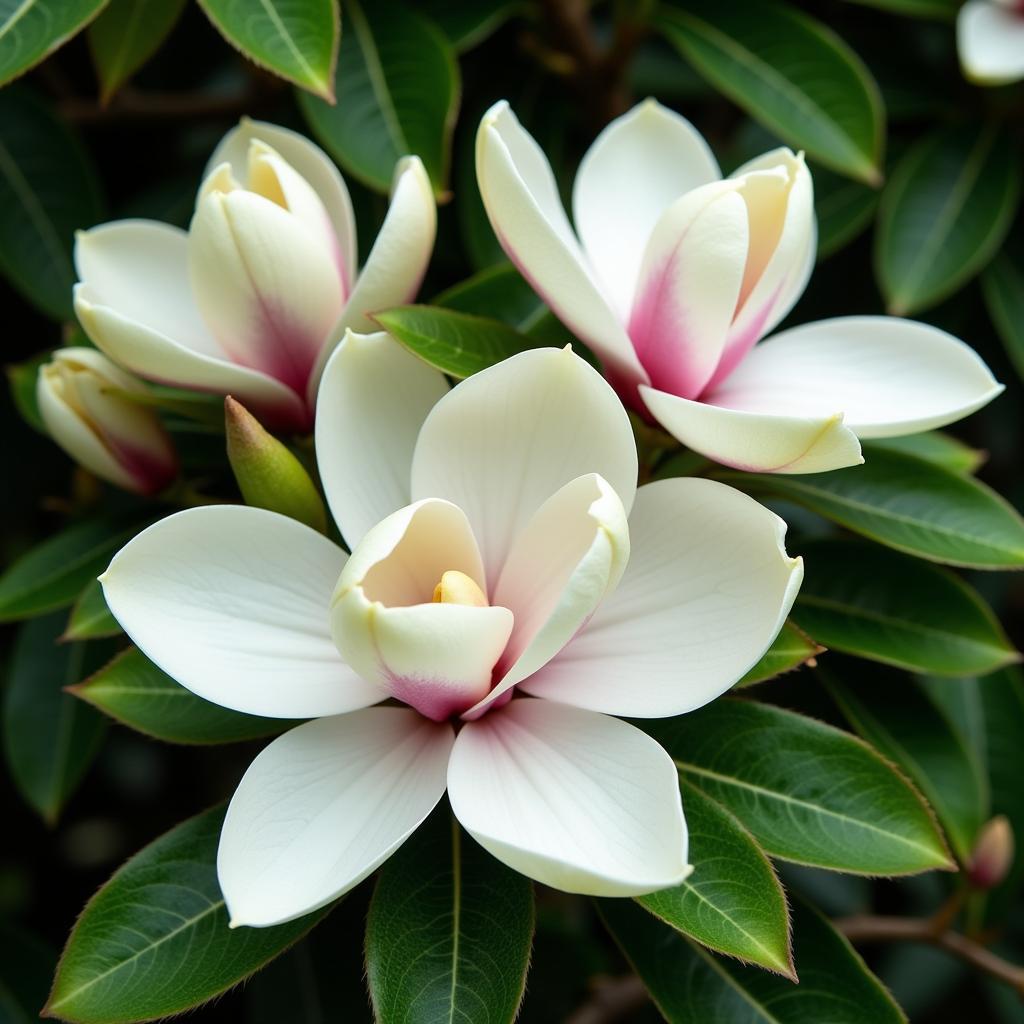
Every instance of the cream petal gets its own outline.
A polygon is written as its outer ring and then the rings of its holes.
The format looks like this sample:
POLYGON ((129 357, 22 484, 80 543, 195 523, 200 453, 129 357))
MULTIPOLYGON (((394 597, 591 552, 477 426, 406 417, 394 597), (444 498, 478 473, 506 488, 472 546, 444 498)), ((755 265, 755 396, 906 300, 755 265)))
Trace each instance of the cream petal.
POLYGON ((580 241, 621 321, 628 318, 648 239, 665 210, 684 193, 721 178, 717 162, 705 140, 689 121, 650 98, 610 123, 595 140, 582 160, 573 187, 573 214, 580 241))
POLYGON ((367 335, 348 332, 328 363, 321 382, 316 413, 316 449, 318 470, 332 514, 349 548, 357 546, 367 531, 393 512, 409 504, 412 457, 419 431, 430 410, 450 390, 443 375, 416 357, 383 332, 367 335))
POLYGON ((217 859, 218 876, 233 926, 266 927, 294 919, 330 903, 354 887, 394 853, 426 818, 444 794, 446 770, 453 739, 452 726, 429 723, 410 710, 384 706, 305 723, 271 742, 252 763, 230 802, 221 835, 217 859))
POLYGON ((140 533, 115 556, 101 580, 108 607, 131 638, 148 657, 181 684, 203 698, 235 710, 268 717, 299 718, 341 714, 385 699, 386 692, 362 680, 342 661, 331 638, 329 620, 331 593, 347 558, 343 551, 317 532, 293 520, 261 509, 224 505, 190 509, 168 517, 140 533))
POLYGON ((687 876, 687 837, 675 765, 665 751, 642 731, 617 719, 545 701, 513 700, 504 708, 462 727, 451 753, 447 784, 453 811, 464 828, 496 858, 529 877, 562 891, 603 896, 635 896, 677 884, 687 876))
POLYGON ((1019 12, 989 0, 969 0, 960 9, 957 21, 957 43, 963 72, 967 78, 981 85, 1001 85, 1024 79, 1024 16, 1019 12))
POLYGON ((774 514, 745 494, 715 481, 691 478, 660 481, 640 488, 630 522, 633 553, 619 586, 598 610, 584 630, 521 688, 533 695, 597 711, 641 717, 666 717, 694 710, 726 691, 763 655, 782 626, 802 581, 802 560, 788 557, 784 546, 785 524, 774 514))
POLYGON ((627 414, 612 389, 591 366, 568 350, 548 348, 523 352, 462 381, 435 406, 422 427, 413 458, 412 498, 438 497, 452 501, 465 511, 483 555, 488 583, 491 593, 514 540, 539 507, 560 488, 578 476, 596 472, 606 480, 628 510, 633 500, 637 470, 636 447, 627 414))

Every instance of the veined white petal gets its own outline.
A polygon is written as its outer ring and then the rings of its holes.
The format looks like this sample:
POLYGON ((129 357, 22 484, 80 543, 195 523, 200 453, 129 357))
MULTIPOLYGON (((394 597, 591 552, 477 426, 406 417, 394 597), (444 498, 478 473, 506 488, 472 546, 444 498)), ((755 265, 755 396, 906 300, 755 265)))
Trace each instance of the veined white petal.
POLYGON ((293 520, 263 509, 224 505, 190 509, 168 517, 138 534, 116 555, 101 579, 108 607, 131 638, 147 656, 182 685, 207 700, 235 710, 268 717, 299 718, 339 714, 384 700, 387 692, 361 679, 343 662, 331 638, 329 622, 331 593, 347 558, 343 551, 317 532, 293 520))
POLYGON ((387 859, 422 823, 443 795, 453 732, 450 725, 430 723, 409 709, 383 707, 307 722, 275 739, 252 763, 231 800, 222 830, 217 859, 218 876, 233 925, 263 927, 283 923, 322 907, 350 890, 387 859))
POLYGON ((980 85, 996 85, 1007 84, 1024 78, 1024 16, 1018 11, 988 0, 969 0, 960 9, 957 22, 957 41, 961 63, 965 76, 980 85))
POLYGON ((763 655, 782 626, 796 596, 802 577, 802 561, 788 556, 784 546, 785 522, 748 496, 716 481, 691 478, 660 481, 640 488, 630 522, 632 553, 622 581, 586 626, 550 663, 520 685, 533 695, 598 711, 642 717, 665 717, 695 710, 726 691, 763 655))
POLYGON ((612 389, 593 368, 570 351, 550 348, 525 351, 461 382, 436 404, 423 425, 413 458, 412 489, 413 499, 432 497, 449 499, 465 511, 483 555, 490 593, 516 536, 540 506, 567 482, 589 473, 601 474, 629 510, 635 491, 637 464, 635 443, 627 414, 612 389))
POLYGON ((581 162, 573 188, 573 215, 582 245, 621 321, 626 322, 631 308, 645 248, 656 223, 669 206, 688 191, 721 178, 718 164, 705 140, 689 121, 650 98, 611 122, 594 141, 581 162))
POLYGON ((430 410, 449 390, 443 375, 412 354, 382 331, 368 336, 349 332, 330 359, 321 381, 316 414, 316 451, 318 468, 331 512, 347 544, 353 549, 373 526, 411 501, 410 485, 412 458, 419 431, 430 410))
POLYGON ((490 853, 514 869, 545 884, 564 891, 603 896, 632 896, 677 884, 687 876, 687 836, 675 766, 663 748, 640 730, 616 719, 552 702, 519 699, 475 722, 465 724, 456 739, 449 764, 448 787, 453 811, 465 829, 490 853))

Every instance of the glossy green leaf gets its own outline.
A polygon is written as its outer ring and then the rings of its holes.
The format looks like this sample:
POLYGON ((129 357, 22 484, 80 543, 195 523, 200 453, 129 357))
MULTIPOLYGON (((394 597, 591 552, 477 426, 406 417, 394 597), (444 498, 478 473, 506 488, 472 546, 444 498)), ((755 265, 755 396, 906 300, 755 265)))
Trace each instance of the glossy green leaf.
POLYGON ((725 4, 712 0, 688 0, 684 5, 660 7, 655 23, 665 37, 686 57, 699 73, 771 131, 825 165, 868 184, 878 184, 885 115, 876 84, 856 54, 826 26, 790 6, 767 0, 733 0, 725 4))
POLYGON ((44 1015, 79 1024, 128 1024, 176 1014, 200 1004, 231 988, 290 946, 326 914, 330 907, 282 925, 266 928, 230 928, 216 873, 216 850, 225 808, 218 806, 176 826, 127 861, 91 899, 79 917, 65 947, 44 1015))
POLYGON ((906 1017, 847 941, 819 913, 798 900, 794 907, 794 953, 800 984, 710 953, 675 933, 626 900, 602 900, 599 906, 601 916, 628 960, 640 976, 666 1021, 675 1024, 906 1024, 906 1017))
POLYGON ((110 0, 105 10, 90 26, 87 34, 93 61, 100 84, 100 102, 106 104, 115 91, 138 70, 157 50, 171 31, 185 7, 187 0, 110 0))
POLYGON ((457 53, 462 53, 478 45, 504 24, 517 10, 525 6, 520 0, 418 0, 417 9, 429 17, 446 36, 457 53))
POLYGON ((879 193, 876 189, 824 169, 813 168, 814 202, 818 228, 817 245, 817 258, 822 259, 843 248, 864 232, 873 220, 879 201, 879 193))
POLYGON ((931 561, 981 569, 1010 569, 1024 567, 1024 521, 1009 503, 981 482, 911 455, 865 445, 865 465, 824 473, 798 475, 723 473, 720 478, 756 496, 769 496, 791 501, 881 544, 931 561))
POLYGON ((458 378, 465 378, 517 353, 537 346, 537 342, 500 321, 432 306, 410 305, 375 314, 372 318, 417 356, 448 375, 458 378))
POLYGON ((195 695, 158 668, 135 648, 129 648, 71 690, 73 694, 125 725, 166 742, 190 744, 221 744, 275 735, 298 723, 292 720, 263 718, 224 708, 195 695))
POLYGON ((879 675, 877 671, 861 671, 845 683, 829 674, 822 677, 846 718, 860 735, 907 774, 934 809, 959 860, 964 863, 968 860, 979 829, 988 817, 989 796, 987 782, 982 768, 962 733, 914 680, 879 675))
POLYGON ((544 315, 546 306, 512 264, 506 262, 483 270, 437 295, 431 304, 459 312, 495 319, 525 334, 544 315))
POLYGON ((459 1020, 512 1024, 523 996, 534 928, 533 892, 529 880, 500 863, 460 830, 445 802, 382 867, 366 921, 366 970, 377 1024, 413 1024, 459 1020))
POLYGON ((882 196, 875 249, 875 272, 891 314, 908 315, 930 307, 965 284, 987 264, 999 248, 1013 220, 1020 196, 1020 149, 1009 133, 988 122, 976 122, 932 133, 913 146, 899 162, 882 196))
POLYGON ((748 700, 726 698, 679 718, 636 723, 660 742, 674 759, 684 779, 730 810, 769 854, 798 863, 861 874, 897 875, 950 866, 947 851, 932 817, 919 795, 874 750, 852 735, 793 712, 748 700))
POLYGON ((325 147, 350 174, 370 187, 385 192, 390 188, 397 161, 405 155, 419 155, 438 195, 446 193, 451 139, 460 91, 459 71, 450 44, 438 28, 411 8, 391 0, 380 0, 366 5, 359 0, 345 0, 346 29, 342 43, 335 82, 336 104, 332 105, 303 93, 298 99, 309 125, 325 147))
POLYGON ((94 578, 85 587, 73 605, 63 639, 68 640, 85 640, 117 636, 123 632, 119 624, 108 609, 100 583, 94 578))
POLYGON ((334 83, 341 28, 337 0, 197 0, 210 20, 227 41, 255 64, 329 101, 334 103, 334 83))
POLYGON ((693 786, 683 785, 683 801, 689 836, 689 858, 695 870, 681 885, 637 898, 642 907, 679 931, 706 946, 794 979, 789 932, 789 916, 785 896, 769 860, 750 835, 729 812, 693 786))
POLYGON ((1005 349, 1020 377, 1024 380, 1024 261, 1017 252, 1010 252, 1008 248, 1002 251, 985 270, 980 280, 989 314, 1004 344, 1005 349))
POLYGON ((5 84, 31 68, 73 36, 102 10, 108 0, 0 0, 0 85, 5 84))
POLYGON ((915 671, 944 675, 984 674, 1019 659, 995 617, 976 592, 952 573, 930 564, 870 544, 848 541, 819 541, 804 546, 805 576, 792 616, 797 623, 826 647, 915 671))
POLYGON ((743 687, 766 681, 796 669, 805 664, 814 664, 814 659, 825 650, 791 622, 787 621, 769 648, 758 662, 736 683, 736 687, 743 687))
POLYGON ((979 469, 986 459, 986 453, 973 448, 956 438, 939 431, 930 431, 921 433, 881 439, 874 439, 865 446, 870 451, 881 449, 900 452, 932 462, 953 472, 964 474, 972 474, 979 469))
POLYGON ((97 753, 106 724, 102 717, 64 692, 64 687, 78 682, 109 652, 79 643, 58 643, 65 616, 55 614, 33 620, 20 628, 16 638, 4 699, 4 748, 11 777, 24 799, 50 823, 55 822, 64 804, 82 780, 97 753))
POLYGON ((57 319, 72 319, 72 288, 76 279, 71 256, 75 229, 86 229, 102 219, 102 207, 91 163, 75 139, 45 104, 22 87, 0 91, 0 236, 0 270, 23 295, 48 316, 57 319))

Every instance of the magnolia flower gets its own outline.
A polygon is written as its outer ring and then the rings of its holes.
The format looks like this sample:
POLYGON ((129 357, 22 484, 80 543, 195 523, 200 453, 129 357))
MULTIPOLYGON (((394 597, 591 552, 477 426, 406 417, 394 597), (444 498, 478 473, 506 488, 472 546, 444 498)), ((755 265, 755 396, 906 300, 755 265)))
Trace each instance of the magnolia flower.
POLYGON ((767 153, 724 180, 705 141, 684 118, 649 100, 609 124, 584 156, 574 185, 573 206, 578 239, 567 219, 548 160, 502 101, 483 117, 477 139, 477 174, 485 208, 505 252, 565 324, 601 357, 607 376, 628 404, 656 420, 682 443, 719 462, 744 469, 790 473, 816 472, 863 462, 858 438, 893 436, 939 427, 978 409, 1002 390, 981 360, 960 341, 927 325, 885 317, 840 318, 798 327, 754 347, 791 309, 807 283, 816 256, 812 183, 802 158, 783 148, 767 153))
POLYGON ((177 458, 171 441, 152 409, 132 399, 131 395, 147 396, 145 387, 99 352, 84 346, 55 350, 50 361, 39 368, 36 391, 39 412, 50 435, 72 458, 94 474, 124 489, 145 494, 157 493, 165 488, 177 475, 177 458))
POLYGON ((189 231, 151 221, 126 219, 78 234, 74 256, 80 280, 75 289, 75 312, 94 343, 120 364, 146 378, 188 388, 234 395, 269 425, 283 429, 310 430, 318 380, 326 359, 346 328, 371 329, 368 313, 410 300, 415 295, 429 259, 435 235, 436 210, 429 180, 418 157, 406 157, 397 165, 390 209, 364 268, 357 276, 356 231, 348 190, 332 161, 315 145, 293 131, 245 119, 220 142, 208 164, 189 231))
POLYGON ((1024 0, 968 0, 959 11, 957 22, 957 41, 961 64, 966 77, 979 85, 1001 85, 1024 79, 1024 0))
POLYGON ((639 894, 679 883, 687 874, 687 836, 674 763, 654 739, 610 714, 657 718, 694 710, 726 690, 762 655, 785 619, 802 577, 802 563, 785 555, 783 521, 739 491, 705 479, 671 479, 636 489, 637 454, 625 410, 600 375, 568 350, 542 349, 522 353, 447 390, 444 378, 385 336, 349 334, 329 362, 320 389, 316 428, 317 458, 329 505, 352 554, 292 519, 250 507, 205 507, 178 513, 143 532, 118 553, 101 579, 110 609, 144 653, 188 688, 223 706, 264 716, 313 718, 270 743, 249 768, 230 803, 220 841, 217 872, 234 925, 266 926, 294 918, 332 901, 375 870, 418 826, 446 792, 460 824, 495 857, 530 877, 566 891, 607 895, 639 894))

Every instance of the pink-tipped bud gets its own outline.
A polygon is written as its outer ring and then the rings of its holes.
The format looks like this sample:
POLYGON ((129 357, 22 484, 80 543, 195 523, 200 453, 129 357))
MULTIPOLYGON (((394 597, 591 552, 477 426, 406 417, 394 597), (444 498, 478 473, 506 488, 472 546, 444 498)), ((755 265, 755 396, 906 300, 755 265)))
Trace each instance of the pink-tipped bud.
POLYGON ((1008 819, 1003 815, 999 815, 987 822, 981 830, 968 866, 968 873, 971 884, 978 889, 987 890, 996 887, 1003 881, 1013 864, 1015 843, 1012 827, 1008 819))

